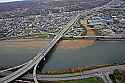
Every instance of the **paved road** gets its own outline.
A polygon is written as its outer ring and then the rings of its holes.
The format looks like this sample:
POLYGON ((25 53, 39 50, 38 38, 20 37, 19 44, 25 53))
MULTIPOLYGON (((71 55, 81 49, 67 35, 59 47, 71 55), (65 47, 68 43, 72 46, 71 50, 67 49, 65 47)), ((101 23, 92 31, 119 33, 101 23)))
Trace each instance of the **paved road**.
MULTIPOLYGON (((121 65, 117 66, 113 66, 101 68, 90 70, 82 72, 68 74, 64 74, 54 75, 39 75, 38 73, 37 78, 37 79, 43 81, 50 81, 65 80, 71 80, 82 79, 92 77, 99 77, 103 79, 105 83, 112 83, 111 79, 109 78, 109 74, 112 74, 115 69, 118 69, 125 70, 125 65, 121 65)), ((29 75, 25 75, 23 78, 29 79, 33 79, 33 78, 32 74, 27 74, 29 75)))

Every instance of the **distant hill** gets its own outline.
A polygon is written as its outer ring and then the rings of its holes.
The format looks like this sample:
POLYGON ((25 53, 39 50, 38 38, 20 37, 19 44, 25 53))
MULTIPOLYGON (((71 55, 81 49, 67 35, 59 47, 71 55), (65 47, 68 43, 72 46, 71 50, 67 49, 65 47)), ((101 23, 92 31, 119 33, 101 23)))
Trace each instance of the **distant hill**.
POLYGON ((40 8, 42 4, 43 6, 43 3, 47 5, 45 6, 65 6, 70 4, 74 4, 80 2, 87 2, 87 4, 80 3, 82 4, 80 5, 83 5, 88 6, 86 5, 90 6, 97 5, 101 5, 106 2, 111 1, 109 0, 26 0, 22 1, 12 2, 4 3, 0 3, 0 12, 5 11, 10 11, 14 10, 18 8, 29 8, 33 6, 33 7, 36 6, 35 9, 37 7, 38 9, 40 5, 40 8))
POLYGON ((30 1, 18 1, 14 2, 10 2, 4 3, 0 3, 0 12, 6 11, 10 11, 15 10, 18 8, 26 8, 31 6, 32 4, 32 2, 30 1))
POLYGON ((43 14, 41 15, 46 15, 50 12, 54 13, 58 13, 59 11, 58 7, 59 8, 63 8, 61 7, 65 8, 62 10, 65 12, 78 11, 92 8, 101 6, 109 2, 110 1, 112 0, 26 0, 24 1, 11 2, 5 3, 0 3, 0 18, 5 18, 19 16, 23 16, 36 15, 43 14))

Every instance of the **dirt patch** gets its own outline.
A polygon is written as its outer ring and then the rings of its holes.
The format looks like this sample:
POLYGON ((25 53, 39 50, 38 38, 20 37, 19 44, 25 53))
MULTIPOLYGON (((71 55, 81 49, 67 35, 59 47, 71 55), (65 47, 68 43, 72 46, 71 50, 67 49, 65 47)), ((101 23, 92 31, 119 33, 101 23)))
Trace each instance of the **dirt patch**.
POLYGON ((37 39, 38 40, 34 39, 36 40, 30 40, 26 39, 28 40, 12 40, 0 41, 0 48, 4 47, 11 48, 15 48, 13 47, 20 48, 39 48, 43 47, 44 48, 48 43, 49 42, 45 40, 45 41, 37 39))
POLYGON ((60 41, 60 43, 58 45, 59 48, 71 49, 76 48, 86 47, 91 45, 95 44, 95 40, 64 40, 60 41))
POLYGON ((82 25, 83 26, 86 28, 87 32, 86 36, 92 36, 96 35, 96 32, 93 30, 90 29, 93 27, 88 26, 87 19, 86 17, 85 19, 80 21, 80 22, 82 25))
MULTIPOLYGON (((34 39, 36 40, 30 40, 26 39, 28 40, 14 40, 0 41, 0 48, 4 47, 9 48, 15 48, 13 47, 18 48, 43 48, 47 46, 48 45, 48 41, 46 40, 42 40, 36 39, 38 40, 34 39)), ((58 45, 57 47, 62 48, 69 49, 78 48, 85 47, 95 44, 95 40, 86 40, 80 39, 82 40, 61 40, 58 45)))

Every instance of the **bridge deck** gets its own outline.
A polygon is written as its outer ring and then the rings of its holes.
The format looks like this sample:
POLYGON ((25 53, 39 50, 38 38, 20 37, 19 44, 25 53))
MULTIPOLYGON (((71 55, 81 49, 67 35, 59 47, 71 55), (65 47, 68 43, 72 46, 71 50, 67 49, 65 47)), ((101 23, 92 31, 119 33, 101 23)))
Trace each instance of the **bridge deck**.
POLYGON ((58 32, 58 35, 54 37, 54 38, 48 45, 45 49, 41 49, 41 52, 38 53, 36 57, 35 57, 24 66, 18 70, 7 76, 0 79, 0 83, 7 83, 13 80, 22 75, 32 68, 34 65, 42 60, 53 47, 60 39, 67 30, 79 19, 77 18, 81 15, 77 15, 74 19, 69 22, 59 34, 58 32))

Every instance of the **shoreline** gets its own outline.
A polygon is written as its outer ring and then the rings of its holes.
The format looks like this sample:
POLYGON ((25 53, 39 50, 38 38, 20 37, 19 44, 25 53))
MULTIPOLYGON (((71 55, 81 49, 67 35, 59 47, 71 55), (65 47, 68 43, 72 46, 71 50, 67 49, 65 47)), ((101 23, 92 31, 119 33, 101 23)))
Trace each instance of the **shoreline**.
POLYGON ((60 41, 57 45, 58 48, 69 49, 78 49, 83 47, 87 47, 95 44, 97 42, 94 40, 86 40, 82 39, 78 40, 77 39, 75 40, 64 40, 60 41))
MULTIPOLYGON (((22 40, 12 40, 0 41, 0 48, 5 48, 3 47, 12 48, 37 48, 46 47, 48 45, 49 41, 49 40, 34 39, 30 39, 24 40, 20 39, 22 40)), ((74 40, 62 40, 57 44, 57 48, 72 49, 77 49, 82 47, 86 47, 94 44, 97 42, 94 40, 90 40, 80 39, 76 39, 74 40)))
MULTIPOLYGON (((46 81, 48 81, 48 78, 53 80, 50 81, 58 81, 56 82, 61 81, 62 81, 62 77, 63 78, 78 77, 76 78, 72 78, 71 80, 77 80, 75 79, 79 80, 84 78, 81 77, 87 78, 92 77, 100 77, 100 75, 102 79, 103 78, 102 75, 108 75, 113 74, 115 70, 125 70, 125 64, 121 65, 120 64, 118 68, 117 65, 108 66, 106 67, 98 68, 90 70, 77 72, 71 72, 73 73, 69 72, 71 73, 56 74, 38 74, 39 76, 44 77, 44 80, 42 79, 39 80, 46 81), (56 79, 53 79, 54 78, 56 79)), ((30 73, 28 76, 31 75, 30 73)), ((25 77, 26 79, 27 74, 25 77)), ((33 79, 33 78, 34 77, 30 78, 33 79)), ((69 80, 70 82, 70 79, 68 79, 69 80)), ((67 79, 66 80, 67 82, 67 79)))
POLYGON ((115 68, 120 68, 121 66, 121 69, 123 65, 125 68, 125 64, 113 65, 115 64, 106 64, 104 65, 99 65, 87 67, 77 67, 65 69, 61 70, 53 71, 42 72, 38 72, 39 74, 44 75, 56 75, 67 74, 76 73, 83 72, 87 72, 96 70, 101 69, 112 68, 110 67, 114 68, 117 67, 115 68))
POLYGON ((55 70, 41 71, 37 71, 37 73, 41 74, 45 75, 43 74, 51 75, 64 74, 76 73, 81 72, 92 70, 100 68, 110 67, 111 66, 115 66, 112 64, 105 64, 101 65, 89 66, 84 66, 74 67, 63 69, 55 70))
POLYGON ((48 44, 48 40, 34 39, 29 39, 25 40, 24 38, 24 40, 20 39, 18 40, 12 40, 0 41, 0 48, 5 48, 3 47, 10 48, 39 48, 44 47, 48 44))

